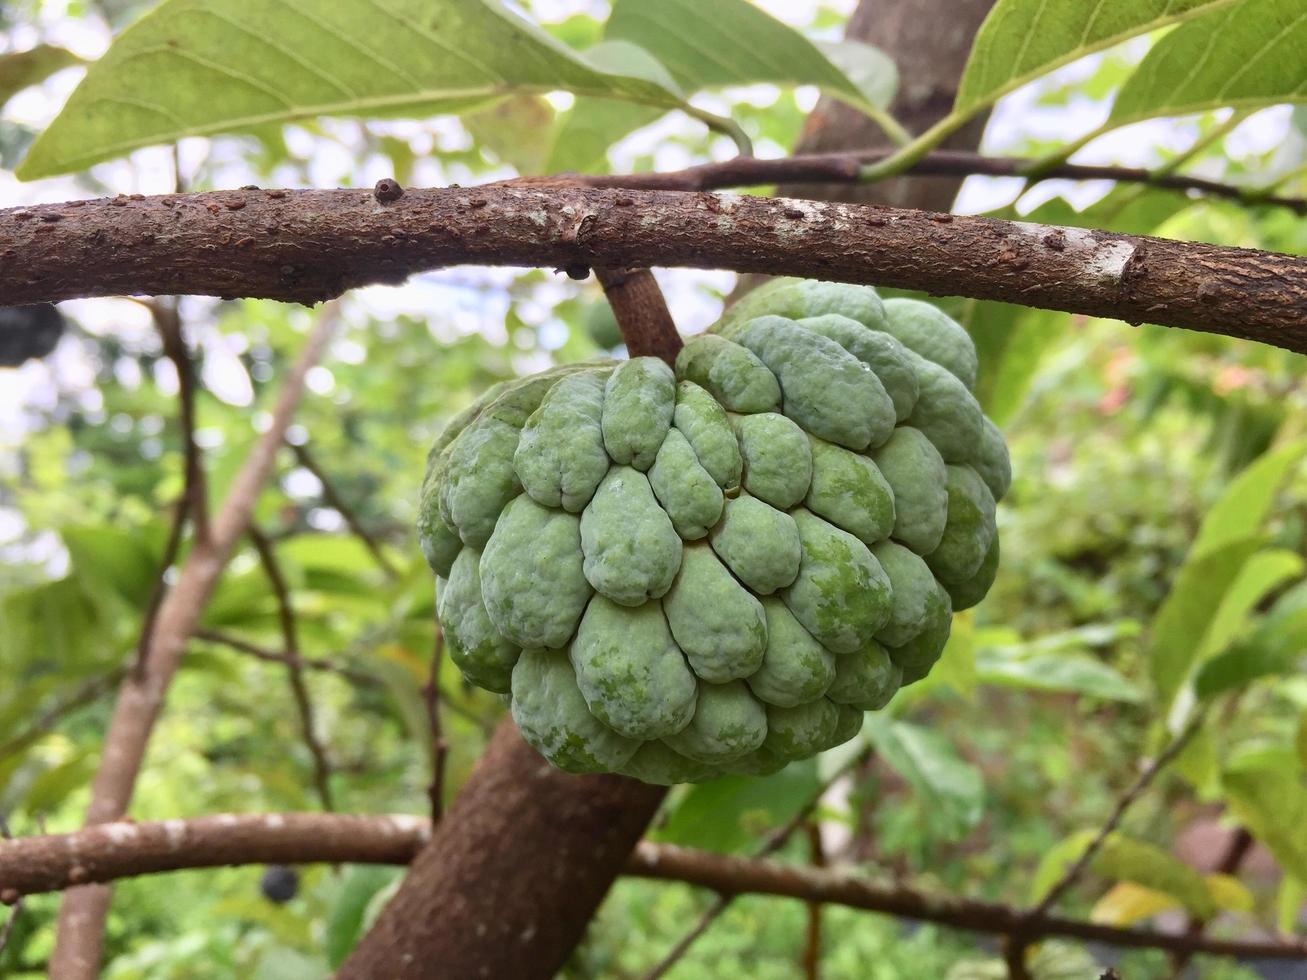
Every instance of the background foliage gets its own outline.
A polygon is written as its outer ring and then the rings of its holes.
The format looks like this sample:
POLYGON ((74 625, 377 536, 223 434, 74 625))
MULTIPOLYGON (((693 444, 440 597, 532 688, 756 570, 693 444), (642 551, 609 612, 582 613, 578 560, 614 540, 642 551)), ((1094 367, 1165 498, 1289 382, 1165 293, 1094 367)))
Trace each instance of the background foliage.
MULTIPOLYGON (((999 514, 1005 559, 993 594, 959 619, 943 663, 863 731, 870 758, 819 810, 829 858, 924 885, 1016 903, 1036 900, 1077 854, 1139 768, 1202 710, 1208 723, 1104 850, 1068 903, 1074 911, 1119 924, 1197 915, 1234 934, 1300 931, 1307 872, 1307 684, 1300 670, 1307 619, 1303 358, 1243 342, 971 301, 943 301, 971 330, 981 352, 980 396, 1011 442, 1017 482, 999 514), (1258 843, 1237 880, 1208 875, 1227 827, 1247 828, 1258 843)), ((23 1, 0 9, 0 195, 9 203, 102 193, 238 186, 477 182, 526 172, 663 169, 729 155, 735 126, 771 157, 791 147, 819 90, 879 116, 898 83, 890 54, 838 40, 847 2, 754 4, 534 2, 537 27, 485 2, 388 3, 402 29, 352 3, 301 3, 316 42, 301 46, 277 5, 227 0, 220 19, 189 0, 150 3, 23 1), (178 94, 170 112, 140 104, 141 77, 178 94), (52 122, 82 68, 127 28, 52 122), (534 56, 500 58, 509 34, 534 56)), ((290 578, 304 651, 368 675, 368 684, 317 671, 308 678, 344 811, 422 811, 430 759, 421 695, 433 640, 431 579, 410 534, 425 449, 445 421, 495 380, 596 354, 587 326, 600 293, 547 272, 462 269, 422 276, 399 290, 360 290, 291 433, 383 546, 391 574, 372 557, 289 449, 256 512, 290 578)), ((0 810, 15 834, 73 829, 85 806, 115 675, 132 653, 182 479, 173 372, 140 305, 109 299, 64 304, 75 325, 51 357, 2 375, 0 458, 0 810), (72 701, 53 728, 32 723, 72 701)), ((1307 192, 1307 94, 1307 23, 1298 0, 1042 3, 1001 0, 968 66, 954 116, 899 152, 899 164, 998 98, 986 149, 1056 160, 1087 144, 1079 160, 1180 168, 1249 187, 1249 202, 1219 202, 1156 189, 972 179, 958 203, 963 210, 1304 253, 1307 222, 1251 199, 1260 188, 1307 192), (1202 50, 1216 51, 1203 71, 1177 72, 1202 50)), ((260 897, 257 867, 122 882, 110 921, 107 977, 317 977, 348 952, 398 872, 371 868, 306 868, 297 898, 281 906, 260 897)), ((193 642, 151 750, 133 809, 138 819, 317 806, 285 672, 210 639, 193 642)), ((310 319, 307 312, 267 302, 184 299, 181 308, 202 383, 197 432, 218 500, 253 439, 310 319)), ((653 833, 662 840, 742 852, 795 812, 846 755, 796 764, 771 779, 730 779, 674 792, 653 833)), ((989 976, 991 952, 970 937, 830 908, 822 962, 826 977, 989 976)), ((573 961, 573 976, 638 976, 692 923, 707 898, 683 886, 620 881, 573 961)), ((807 920, 802 905, 750 898, 736 902, 672 975, 791 977, 807 920)), ((278 649, 277 605, 251 548, 233 560, 202 622, 207 633, 278 649)), ((448 662, 440 679, 451 758, 445 794, 456 792, 504 707, 463 683, 448 662)), ((50 949, 55 898, 32 898, 0 957, 0 975, 37 975, 50 949)), ((727 274, 659 273, 684 332, 707 326, 733 283, 727 274)), ((1046 944, 1047 975, 1091 976, 1096 951, 1046 944)), ((1126 976, 1168 975, 1160 954, 1131 954, 1126 976)), ((1202 977, 1248 976, 1247 965, 1202 960, 1202 977)))

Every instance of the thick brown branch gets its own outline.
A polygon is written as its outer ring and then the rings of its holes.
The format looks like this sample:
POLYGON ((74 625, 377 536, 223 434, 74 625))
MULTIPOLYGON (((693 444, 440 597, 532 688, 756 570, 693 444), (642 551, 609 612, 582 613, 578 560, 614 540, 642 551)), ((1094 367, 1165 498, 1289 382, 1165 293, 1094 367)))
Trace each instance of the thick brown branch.
MULTIPOLYGON (((153 728, 190 637, 237 541, 244 535, 260 490, 269 476, 286 429, 302 395, 306 372, 317 362, 334 330, 339 310, 332 306, 319 318, 281 388, 269 425, 239 470, 205 541, 197 541, 182 565, 177 580, 159 607, 142 672, 130 672, 121 684, 92 789, 86 823, 95 824, 118 820, 127 810, 153 728)), ((111 895, 105 886, 70 890, 61 906, 55 949, 49 966, 52 980, 78 980, 98 976, 104 923, 111 895)))
MULTIPOLYGON (((355 862, 404 864, 414 859, 431 833, 430 821, 414 816, 370 816, 315 813, 229 814, 146 823, 120 822, 90 827, 74 833, 0 841, 0 901, 11 904, 26 895, 54 891, 79 883, 107 882, 129 876, 184 869, 255 863, 355 862)), ((875 881, 847 868, 813 868, 766 859, 735 857, 642 840, 620 866, 627 875, 699 885, 724 895, 761 894, 850 907, 972 931, 1003 935, 1021 928, 1042 936, 1060 936, 1101 942, 1120 947, 1154 948, 1239 957, 1290 959, 1307 958, 1307 940, 1245 941, 1114 927, 1048 915, 1027 923, 1023 909, 875 881)), ((523 865, 501 880, 488 878, 477 884, 511 896, 515 884, 536 882, 537 870, 523 865)), ((442 913, 462 918, 475 900, 466 895, 441 907, 442 913)), ((543 926, 558 915, 558 910, 537 905, 537 924, 543 926)), ((521 935, 503 933, 499 941, 522 947, 521 935)), ((472 923, 463 942, 476 943, 476 923, 472 923)), ((455 823, 446 819, 436 833, 446 833, 455 823)), ((601 853, 608 858, 607 835, 601 835, 601 853)), ((553 948, 536 935, 537 949, 553 948)), ((593 856, 569 855, 582 864, 593 856)), ((481 860, 498 864, 493 855, 479 855, 481 860)), ((550 869, 562 860, 547 856, 550 869)), ((449 887, 440 889, 447 899, 453 892, 449 887)), ((502 932, 493 922, 488 931, 502 932)))
POLYGON ((272 543, 255 524, 251 523, 248 534, 258 554, 261 565, 277 599, 278 615, 286 656, 287 676, 300 720, 302 736, 312 757, 315 788, 324 809, 332 812, 335 807, 330 785, 331 767, 326 750, 317 733, 313 704, 308 692, 300 662, 297 624, 290 592, 272 543))
POLYGON ((101 200, 0 210, 0 253, 23 254, 24 261, 0 266, 0 304, 126 293, 198 293, 315 302, 371 282, 399 282, 413 272, 453 264, 637 267, 671 265, 786 274, 899 287, 1229 334, 1307 353, 1307 259, 1274 253, 1018 222, 873 207, 721 195, 557 187, 500 186, 407 191, 399 200, 383 206, 367 191, 238 191, 101 200))
POLYGON ((664 796, 664 790, 618 776, 570 776, 554 769, 522 740, 511 720, 504 721, 427 844, 416 857, 398 892, 337 974, 339 980, 384 977, 388 980, 428 977, 435 962, 448 977, 552 978, 580 939, 593 914, 664 796))

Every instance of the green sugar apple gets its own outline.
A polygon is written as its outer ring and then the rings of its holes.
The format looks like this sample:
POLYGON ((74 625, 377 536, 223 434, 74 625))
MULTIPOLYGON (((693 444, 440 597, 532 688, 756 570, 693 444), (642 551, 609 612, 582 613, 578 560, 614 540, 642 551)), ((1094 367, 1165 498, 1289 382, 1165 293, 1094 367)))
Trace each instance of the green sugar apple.
POLYGON ((688 340, 672 367, 652 357, 585 362, 496 386, 449 424, 430 451, 419 511, 419 543, 437 578, 437 608, 452 661, 472 684, 506 695, 523 737, 553 765, 569 772, 617 772, 651 783, 698 782, 729 773, 763 775, 855 737, 867 711, 882 709, 900 687, 925 677, 945 647, 953 613, 979 603, 994 580, 1000 556, 995 511, 1012 478, 1006 445, 973 396, 977 356, 966 331, 933 306, 914 300, 883 301, 868 287, 780 278, 746 296, 708 332, 688 340))

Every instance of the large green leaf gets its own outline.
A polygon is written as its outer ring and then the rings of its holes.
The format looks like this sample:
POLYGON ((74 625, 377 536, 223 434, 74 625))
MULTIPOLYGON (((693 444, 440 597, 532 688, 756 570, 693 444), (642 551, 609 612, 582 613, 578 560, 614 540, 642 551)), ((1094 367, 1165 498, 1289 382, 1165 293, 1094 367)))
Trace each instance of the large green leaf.
POLYGON ((1293 467, 1302 463, 1307 453, 1307 440, 1296 440, 1262 456, 1231 482, 1205 516, 1188 557, 1192 560, 1231 543, 1254 535, 1262 525, 1270 511, 1277 490, 1293 467))
POLYGON ((38 84, 54 73, 66 67, 83 63, 81 58, 66 49, 50 45, 41 44, 27 50, 0 55, 0 108, 18 92, 32 85, 38 84))
POLYGON ((762 779, 740 776, 729 776, 692 786, 670 812, 666 824, 654 834, 657 839, 678 844, 725 852, 746 850, 765 832, 781 825, 794 816, 821 789, 816 760, 806 760, 788 766, 777 773, 762 779))
POLYGON ((1229 649, 1204 663, 1195 678, 1195 691, 1199 697, 1207 698, 1245 686, 1258 678, 1291 671, 1298 659, 1307 653, 1307 610, 1299 609, 1288 615, 1269 617, 1247 640, 1236 643, 1229 649))
POLYGON ((140 533, 131 533, 106 526, 85 525, 62 528, 61 536, 79 576, 119 595, 131 605, 143 607, 152 590, 162 556, 153 553, 140 533))
POLYGON ((1047 654, 1021 656, 1002 649, 982 650, 977 656, 976 669, 978 681, 987 684, 1043 691, 1072 693, 1101 699, 1132 703, 1144 700, 1140 689, 1110 666, 1091 656, 1077 653, 1047 654))
POLYGON ((1208 629, 1226 593, 1247 561, 1262 545, 1260 538, 1246 538, 1205 553, 1198 560, 1188 559, 1180 569, 1173 586, 1151 624, 1148 654, 1150 673, 1160 706, 1168 706, 1188 678, 1200 655, 1208 629))
POLYGON ((1304 569, 1304 561, 1298 554, 1284 549, 1268 549, 1257 553, 1248 560, 1224 596, 1209 626, 1198 659, 1203 660, 1225 649, 1244 629, 1249 617, 1267 596, 1291 579, 1301 576, 1304 569))
POLYGON ((1235 815, 1250 831, 1254 838, 1269 849, 1286 871, 1302 882, 1307 882, 1307 792, 1296 773, 1286 773, 1278 769, 1257 767, 1224 772, 1222 779, 1228 805, 1235 815))
POLYGON ((1225 6, 1234 0, 998 0, 979 30, 960 83, 953 112, 967 115, 1027 82, 1062 65, 1136 35, 1225 6))
POLYGON ((607 40, 626 40, 648 51, 669 70, 686 92, 708 87, 765 82, 793 85, 814 84, 855 105, 868 102, 865 92, 827 57, 816 45, 794 29, 773 18, 747 0, 713 0, 712 4, 693 0, 616 0, 605 32, 607 40))
POLYGON ((62 112, 36 142, 18 172, 25 180, 75 170, 135 149, 190 136, 249 131, 270 124, 326 116, 426 115, 477 106, 509 95, 564 90, 584 95, 617 97, 667 107, 681 104, 676 94, 644 78, 605 72, 493 0, 301 0, 294 4, 246 0, 167 0, 122 34, 89 72, 62 112))
POLYGON ((349 869, 331 907, 326 923, 324 947, 329 964, 333 969, 338 968, 354 947, 362 931, 366 909, 374 896, 393 882, 400 873, 398 869, 369 865, 356 865, 349 869))
POLYGON ((984 785, 979 771, 959 756, 946 737, 937 731, 909 723, 892 720, 882 714, 868 714, 863 730, 882 760, 911 784, 929 818, 937 822, 941 834, 958 838, 977 825, 983 813, 984 785))
POLYGON ((1118 125, 1150 117, 1195 113, 1225 107, 1253 109, 1280 103, 1307 101, 1307 6, 1300 0, 1247 0, 1207 15, 1174 30, 1155 45, 1122 88, 1116 99, 1108 122, 1118 125))

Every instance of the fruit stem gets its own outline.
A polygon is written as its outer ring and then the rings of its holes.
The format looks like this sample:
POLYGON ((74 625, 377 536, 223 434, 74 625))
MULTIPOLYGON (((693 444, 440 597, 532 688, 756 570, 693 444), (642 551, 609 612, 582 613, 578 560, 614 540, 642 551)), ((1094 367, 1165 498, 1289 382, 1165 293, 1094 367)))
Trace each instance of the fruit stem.
POLYGON ((612 308, 630 356, 656 356, 673 366, 682 343, 660 288, 650 270, 645 268, 626 269, 596 268, 595 272, 612 308))

